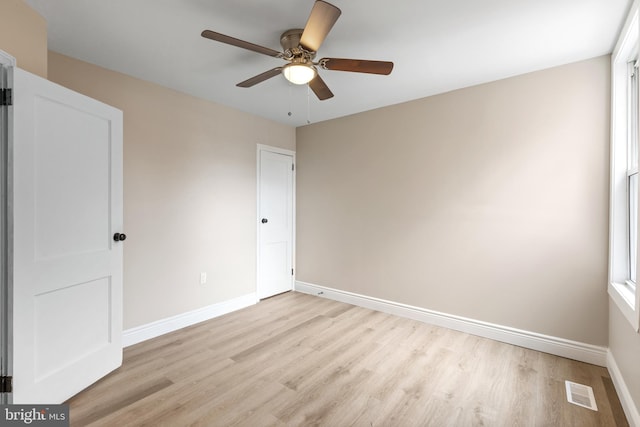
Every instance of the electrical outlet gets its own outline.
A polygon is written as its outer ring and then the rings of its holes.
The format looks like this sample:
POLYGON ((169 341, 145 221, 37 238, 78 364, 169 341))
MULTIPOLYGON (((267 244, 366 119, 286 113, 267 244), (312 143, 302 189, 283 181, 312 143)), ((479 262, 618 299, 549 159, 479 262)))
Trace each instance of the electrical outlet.
POLYGON ((207 273, 205 272, 201 272, 200 275, 200 284, 205 285, 207 281, 207 273))

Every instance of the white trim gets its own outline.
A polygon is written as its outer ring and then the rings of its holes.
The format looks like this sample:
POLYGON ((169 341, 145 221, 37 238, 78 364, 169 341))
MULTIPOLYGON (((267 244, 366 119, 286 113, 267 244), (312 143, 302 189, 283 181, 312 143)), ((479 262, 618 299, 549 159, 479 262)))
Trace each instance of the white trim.
POLYGON ((519 346, 605 367, 607 359, 607 348, 536 333, 435 311, 349 292, 298 281, 295 281, 295 290, 300 292, 323 297, 427 323, 519 346))
POLYGON ((638 296, 636 292, 630 288, 629 284, 623 283, 610 282, 608 288, 608 295, 636 332, 638 331, 639 323, 640 319, 635 309, 636 305, 634 301, 638 296))
POLYGON ((286 155, 289 155, 295 158, 296 152, 292 150, 261 144, 256 144, 257 146, 257 152, 263 151, 269 151, 275 153, 286 155))
POLYGON ((257 303, 257 295, 254 293, 249 294, 184 313, 129 329, 124 331, 122 337, 123 347, 127 347, 158 336, 198 323, 235 311, 248 307, 257 303))
POLYGON ((296 262, 296 177, 297 171, 296 156, 296 152, 292 150, 261 144, 256 144, 256 163, 257 167, 256 172, 256 237, 256 294, 260 296, 259 285, 260 259, 260 177, 261 170, 260 167, 261 151, 267 151, 279 154, 288 155, 292 157, 293 168, 292 175, 292 240, 292 254, 291 265, 294 272, 292 276, 291 288, 293 291, 295 284, 296 262))
MULTIPOLYGON (((4 182, 0 190, 2 200, 0 212, 0 217, 4 224, 1 228, 0 233, 7 244, 4 249, 0 250, 0 267, 5 274, 0 284, 0 321, 5 323, 4 333, 0 333, 0 370, 4 375, 13 376, 13 285, 11 273, 13 244, 11 232, 13 221, 13 213, 10 207, 12 189, 11 174, 12 163, 10 154, 12 149, 13 139, 13 108, 0 108, 5 111, 0 113, 0 122, 7 126, 0 138, 0 142, 3 146, 0 156, 0 182, 4 182)), ((0 67, 5 69, 5 81, 0 82, 2 88, 13 88, 13 70, 16 64, 15 58, 0 49, 0 67)), ((13 393, 2 393, 0 397, 0 404, 13 403, 13 393)))
POLYGON ((613 52, 611 63, 611 124, 610 147, 610 197, 609 220, 609 261, 607 290, 613 302, 637 332, 640 328, 640 292, 632 292, 624 283, 629 277, 629 261, 627 181, 628 158, 627 127, 627 101, 628 93, 627 84, 628 62, 635 53, 640 32, 638 0, 634 0, 613 52))
POLYGON ((607 367, 624 411, 628 421, 631 427, 640 427, 640 413, 634 402, 623 376, 619 368, 611 351, 607 351, 607 367))
POLYGON ((3 66, 15 67, 17 66, 17 62, 15 58, 13 56, 2 50, 0 50, 0 64, 5 65, 3 66))

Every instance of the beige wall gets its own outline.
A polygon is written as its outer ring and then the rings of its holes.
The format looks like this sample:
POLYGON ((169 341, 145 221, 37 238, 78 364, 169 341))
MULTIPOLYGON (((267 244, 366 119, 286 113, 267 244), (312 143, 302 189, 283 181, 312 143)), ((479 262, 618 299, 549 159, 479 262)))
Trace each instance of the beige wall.
POLYGON ((611 300, 609 310, 610 314, 609 319, 609 342, 610 350, 623 377, 632 399, 637 410, 640 409, 640 362, 640 335, 634 331, 631 325, 617 307, 611 300))
POLYGON ((49 56, 49 77, 53 81, 124 110, 124 221, 126 235, 124 270, 124 325, 126 329, 254 292, 256 284, 256 143, 295 149, 295 129, 186 95, 52 52, 49 56), (208 272, 208 284, 200 285, 200 272, 208 272))
POLYGON ((16 58, 18 66, 23 69, 46 78, 47 74, 47 30, 46 21, 36 12, 22 0, 0 0, 0 49, 16 58))
POLYGON ((297 280, 577 341, 607 346, 608 147, 609 131, 609 60, 607 56, 465 89, 297 129, 297 280))

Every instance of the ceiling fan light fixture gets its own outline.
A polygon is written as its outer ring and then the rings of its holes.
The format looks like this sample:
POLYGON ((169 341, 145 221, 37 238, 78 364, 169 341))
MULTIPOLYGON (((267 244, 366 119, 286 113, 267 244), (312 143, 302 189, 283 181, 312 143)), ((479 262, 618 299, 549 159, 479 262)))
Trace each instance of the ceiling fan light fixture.
POLYGON ((317 74, 317 71, 314 66, 306 64, 295 63, 291 63, 284 66, 282 72, 287 80, 294 84, 301 85, 306 84, 315 78, 317 74))

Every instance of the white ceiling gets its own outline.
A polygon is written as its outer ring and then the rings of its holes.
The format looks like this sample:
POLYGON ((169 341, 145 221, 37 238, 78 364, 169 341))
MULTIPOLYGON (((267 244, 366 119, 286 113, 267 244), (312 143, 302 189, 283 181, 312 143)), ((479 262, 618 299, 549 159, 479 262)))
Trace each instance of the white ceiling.
POLYGON ((202 38, 202 30, 209 29, 280 51, 279 36, 286 29, 304 27, 314 0, 81 0, 25 0, 47 19, 51 50, 241 110, 293 126, 330 119, 490 81, 610 53, 632 0, 328 0, 342 10, 342 14, 316 56, 394 61, 395 67, 390 76, 384 76, 321 70, 321 76, 336 96, 321 102, 304 86, 293 86, 280 75, 250 88, 238 88, 234 84, 284 63, 284 61, 202 38))

